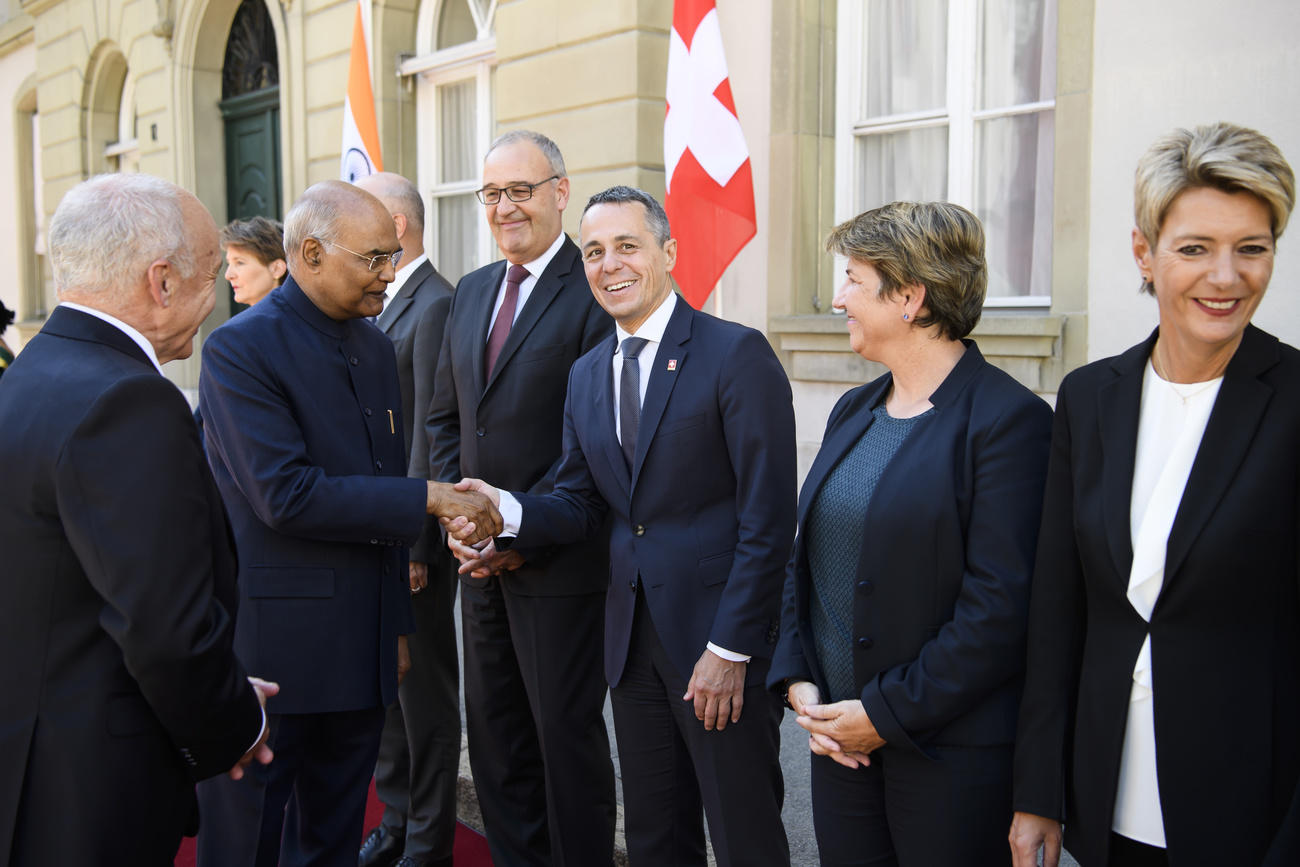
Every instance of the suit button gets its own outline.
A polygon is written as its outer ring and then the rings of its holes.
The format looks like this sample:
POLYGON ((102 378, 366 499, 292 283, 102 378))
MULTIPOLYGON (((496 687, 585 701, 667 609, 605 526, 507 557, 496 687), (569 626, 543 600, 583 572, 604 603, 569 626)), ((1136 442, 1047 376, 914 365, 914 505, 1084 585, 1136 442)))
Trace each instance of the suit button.
POLYGON ((355 356, 350 356, 349 360, 352 365, 355 366, 359 364, 359 359, 355 356))
POLYGON ((870 637, 864 637, 857 638, 857 643, 859 647, 865 650, 870 649, 874 646, 874 640, 870 637))
POLYGON ((484 437, 486 433, 485 428, 479 426, 476 430, 476 435, 480 437, 484 437))
POLYGON ((633 581, 629 581, 629 590, 632 592, 636 592, 637 584, 635 580, 631 580, 633 581))
POLYGON ((369 417, 373 415, 372 410, 368 407, 363 409, 363 412, 365 416, 369 417))
POLYGON ((861 592, 865 595, 870 595, 874 589, 873 583, 867 579, 862 581, 858 582, 857 586, 860 592, 861 592))
POLYGON ((645 532, 645 528, 643 524, 638 524, 634 526, 633 531, 634 535, 638 537, 644 536, 645 532))
POLYGON ((375 463, 377 469, 382 470, 383 468, 383 464, 381 460, 376 460, 375 463))
POLYGON ((377 539, 370 539, 370 544, 375 545, 379 544, 377 539))

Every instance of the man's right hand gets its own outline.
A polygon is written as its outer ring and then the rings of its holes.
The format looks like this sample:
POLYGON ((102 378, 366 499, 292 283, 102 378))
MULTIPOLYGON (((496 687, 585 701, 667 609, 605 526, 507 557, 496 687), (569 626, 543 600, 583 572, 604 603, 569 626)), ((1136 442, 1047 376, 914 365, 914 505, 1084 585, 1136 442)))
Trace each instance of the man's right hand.
POLYGON ((455 485, 430 481, 428 487, 427 512, 437 516, 447 527, 454 523, 458 526, 457 537, 471 544, 496 536, 504 527, 494 499, 477 490, 472 490, 463 481, 455 485))
MULTIPOLYGON (((244 768, 254 760, 264 765, 269 764, 273 759, 273 753, 266 743, 269 733, 269 725, 264 725, 257 741, 237 762, 227 774, 233 780, 240 780, 245 774, 244 768)), ((253 687, 264 713, 267 698, 278 694, 280 688, 277 683, 267 681, 254 677, 249 677, 248 680, 253 687)))

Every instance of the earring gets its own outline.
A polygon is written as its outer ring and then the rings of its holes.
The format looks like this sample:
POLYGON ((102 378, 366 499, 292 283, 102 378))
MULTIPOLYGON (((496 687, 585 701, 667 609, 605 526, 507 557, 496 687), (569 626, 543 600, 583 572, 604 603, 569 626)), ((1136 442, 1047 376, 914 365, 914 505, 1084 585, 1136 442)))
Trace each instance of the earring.
POLYGON ((1154 294, 1154 286, 1149 276, 1144 274, 1139 289, 1139 294, 1154 294))
POLYGON ((902 317, 904 321, 909 321, 909 314, 905 313, 904 313, 902 317))

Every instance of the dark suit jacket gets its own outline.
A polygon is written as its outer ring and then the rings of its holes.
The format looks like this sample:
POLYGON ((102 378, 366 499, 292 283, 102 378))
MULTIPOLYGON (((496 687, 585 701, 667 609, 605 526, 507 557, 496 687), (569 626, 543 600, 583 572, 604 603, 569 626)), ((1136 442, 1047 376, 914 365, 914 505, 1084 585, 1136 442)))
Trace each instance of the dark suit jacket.
POLYGON ((234 550, 220 499, 204 461, 196 427, 184 398, 124 332, 87 314, 60 306, 6 374, 0 396, 0 544, 6 563, 0 589, 0 790, 0 861, 7 863, 147 863, 148 853, 178 845, 182 830, 194 815, 193 781, 227 770, 254 742, 262 725, 258 702, 232 649, 235 572, 234 550))
MULTIPOLYGON (((1300 352, 1251 326, 1227 369, 1170 534, 1162 589, 1150 620, 1159 787, 1170 861, 1175 865, 1300 864, 1300 808, 1295 801, 1300 770, 1300 557, 1297 553, 1300 479, 1300 352)), ((1156 334, 1120 356, 1094 362, 1070 374, 1061 385, 1032 597, 1028 671, 1016 753, 1015 809, 1066 821, 1066 846, 1084 865, 1105 864, 1134 662, 1149 628, 1125 597, 1131 563, 1130 502, 1143 374, 1156 334)))
MULTIPOLYGON (((423 423, 432 394, 438 354, 453 286, 427 260, 415 270, 378 318, 376 324, 394 344, 402 402, 403 417, 406 421, 405 438, 408 455, 408 477, 429 480, 427 439, 423 423), (426 315, 434 306, 441 310, 431 317, 426 315)), ((442 543, 435 519, 426 519, 426 529, 411 547, 411 559, 426 563, 434 555, 446 560, 451 556, 442 543)))
POLYGON ((641 413, 635 461, 631 474, 615 433, 612 362, 616 342, 611 338, 577 362, 570 376, 564 428, 564 456, 552 496, 517 495, 524 509, 517 544, 525 546, 582 539, 598 528, 607 508, 611 516, 610 585, 606 605, 605 660, 608 683, 618 685, 627 656, 639 577, 659 637, 682 678, 689 678, 708 642, 754 658, 747 671, 748 683, 762 683, 777 636, 781 586, 793 536, 796 464, 791 391, 785 373, 766 339, 758 331, 696 311, 679 297, 654 361, 641 413))
MULTIPOLYGON (((513 325, 490 378, 485 373, 485 351, 493 306, 507 266, 503 260, 465 275, 454 293, 438 364, 436 384, 427 419, 432 479, 452 482, 466 476, 483 479, 499 487, 543 493, 551 491, 560 457, 566 381, 574 361, 613 332, 613 322, 596 303, 586 279, 577 246, 567 238, 537 282, 513 325)), ((604 591, 607 581, 606 547, 602 539, 568 547, 520 549, 527 562, 510 576, 512 591, 522 595, 569 595, 604 591)))
MULTIPOLYGON (((1048 405, 1005 373, 986 362, 972 340, 965 353, 931 398, 935 414, 919 422, 881 476, 868 509, 856 574, 852 621, 854 677, 864 708, 889 746, 925 752, 926 744, 977 746, 1012 743, 1022 682, 1029 587, 1045 475, 1052 414, 1048 405)), ((873 422, 872 411, 889 393, 891 374, 845 393, 830 415, 821 448, 805 481, 799 504, 799 531, 785 591, 781 639, 769 678, 780 692, 786 678, 816 682, 824 698, 830 694, 815 652, 811 622, 812 589, 805 531, 810 507, 827 476, 873 422)))
POLYGON ((308 713, 365 709, 396 701, 396 636, 411 629, 405 545, 416 539, 425 522, 426 484, 407 477, 401 401, 391 341, 365 320, 334 321, 315 307, 291 277, 263 301, 217 328, 204 344, 200 391, 208 454, 239 543, 240 609, 235 645, 245 665, 282 685, 274 706, 277 713, 308 713))

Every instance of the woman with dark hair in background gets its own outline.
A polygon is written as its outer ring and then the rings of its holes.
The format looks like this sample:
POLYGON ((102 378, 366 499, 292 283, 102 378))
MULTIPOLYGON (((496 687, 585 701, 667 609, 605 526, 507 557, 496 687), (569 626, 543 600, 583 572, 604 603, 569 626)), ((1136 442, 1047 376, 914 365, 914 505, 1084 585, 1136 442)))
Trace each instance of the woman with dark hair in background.
POLYGON ((231 285, 236 303, 252 306, 283 282, 288 270, 283 245, 283 227, 281 222, 258 216, 247 220, 234 220, 222 230, 220 240, 228 265, 224 277, 231 285))
POLYGON ((1159 326, 1146 340, 1120 355, 1089 364, 1066 377, 1060 388, 1032 594, 1027 675, 1015 756, 1015 816, 1009 835, 1017 867, 1057 864, 1063 842, 1084 867, 1150 865, 1300 865, 1300 538, 1300 352, 1249 324, 1271 278, 1276 245, 1295 202, 1295 176, 1275 144, 1255 130, 1219 123, 1164 135, 1138 162, 1132 247, 1144 291, 1155 296, 1159 326))
POLYGON ((1052 411, 1043 400, 984 359, 973 341, 965 339, 981 317, 987 282, 983 228, 969 211, 953 204, 898 202, 865 213, 835 228, 827 244, 832 252, 847 257, 847 279, 832 303, 846 312, 852 349, 889 369, 884 376, 844 394, 830 415, 822 446, 807 476, 799 502, 799 530, 785 592, 781 634, 769 677, 810 733, 812 802, 816 836, 823 865, 1007 865, 1005 829, 1011 814, 1012 745, 1022 682, 1028 591, 1048 453, 1052 411))

